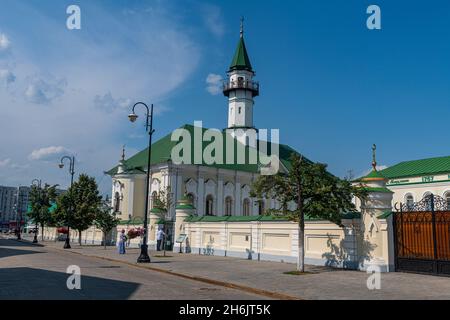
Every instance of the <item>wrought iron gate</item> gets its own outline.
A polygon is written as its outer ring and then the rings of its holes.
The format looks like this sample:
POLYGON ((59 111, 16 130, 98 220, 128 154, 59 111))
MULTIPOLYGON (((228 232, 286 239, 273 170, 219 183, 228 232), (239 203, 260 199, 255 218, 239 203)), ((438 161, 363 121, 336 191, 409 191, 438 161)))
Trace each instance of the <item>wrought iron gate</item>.
POLYGON ((425 196, 420 202, 401 204, 394 214, 393 224, 394 228, 394 242, 396 271, 425 273, 450 276, 450 210, 449 205, 446 200, 436 195, 432 194, 425 196))

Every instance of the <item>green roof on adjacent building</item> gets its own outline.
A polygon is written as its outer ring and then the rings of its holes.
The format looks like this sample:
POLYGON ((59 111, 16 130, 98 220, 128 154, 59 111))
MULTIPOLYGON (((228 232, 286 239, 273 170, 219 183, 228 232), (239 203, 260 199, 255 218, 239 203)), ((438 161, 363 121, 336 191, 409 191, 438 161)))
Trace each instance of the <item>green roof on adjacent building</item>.
MULTIPOLYGON (((172 148, 178 144, 178 141, 171 141, 171 134, 169 134, 152 144, 151 165, 166 163, 173 160, 171 156, 172 148)), ((245 146, 246 159, 243 164, 238 164, 237 154, 238 144, 242 147, 244 146, 240 142, 236 140, 234 155, 234 164, 218 163, 208 164, 202 161, 201 165, 225 169, 257 173, 259 172, 259 165, 251 163, 248 158, 250 147, 245 146)), ((145 173, 146 171, 148 155, 148 147, 124 161, 127 169, 124 173, 145 173)), ((279 144, 279 156, 281 164, 288 170, 291 168, 291 155, 299 153, 287 145, 279 144)), ((186 124, 179 129, 185 129, 190 133, 191 139, 191 163, 194 164, 194 126, 186 124)), ((230 137, 228 133, 221 132, 224 140, 223 147, 223 157, 225 162, 226 156, 226 142, 227 136, 230 137)), ((117 172, 117 166, 105 172, 110 175, 115 175, 117 172)), ((271 155, 271 144, 270 141, 267 145, 267 153, 271 155)), ((202 150, 204 150, 211 142, 206 141, 202 145, 202 150)), ((202 135, 208 128, 202 128, 202 135)), ((310 160, 305 157, 302 158, 306 161, 311 162, 310 160)))
POLYGON ((252 71, 252 67, 250 62, 243 37, 240 37, 234 56, 230 66, 230 71, 235 70, 245 70, 252 71))
POLYGON ((439 157, 417 160, 407 161, 401 162, 397 164, 380 171, 382 175, 389 179, 418 176, 429 175, 446 174, 450 173, 450 156, 443 157, 439 157))

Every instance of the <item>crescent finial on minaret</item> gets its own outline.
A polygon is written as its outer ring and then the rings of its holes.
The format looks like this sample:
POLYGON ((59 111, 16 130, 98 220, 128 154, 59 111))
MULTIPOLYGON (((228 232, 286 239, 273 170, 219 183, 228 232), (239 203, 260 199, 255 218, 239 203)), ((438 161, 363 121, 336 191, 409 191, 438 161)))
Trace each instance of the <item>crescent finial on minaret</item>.
POLYGON ((241 39, 243 36, 244 30, 243 21, 244 23, 244 18, 245 17, 241 16, 240 23, 240 35, 241 39))

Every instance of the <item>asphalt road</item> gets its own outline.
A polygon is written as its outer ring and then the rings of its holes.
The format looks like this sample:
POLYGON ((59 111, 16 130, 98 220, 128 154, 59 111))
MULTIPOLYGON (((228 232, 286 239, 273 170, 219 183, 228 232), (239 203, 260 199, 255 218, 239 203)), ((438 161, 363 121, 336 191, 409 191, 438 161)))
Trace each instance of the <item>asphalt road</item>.
POLYGON ((129 265, 76 254, 6 239, 0 239, 0 300, 11 299, 115 299, 123 300, 128 299, 162 299, 166 300, 181 299, 243 299, 268 299, 265 297, 237 290, 203 283, 129 265), (81 289, 67 289, 67 279, 72 275, 65 272, 70 265, 75 265, 79 267, 81 272, 81 289))

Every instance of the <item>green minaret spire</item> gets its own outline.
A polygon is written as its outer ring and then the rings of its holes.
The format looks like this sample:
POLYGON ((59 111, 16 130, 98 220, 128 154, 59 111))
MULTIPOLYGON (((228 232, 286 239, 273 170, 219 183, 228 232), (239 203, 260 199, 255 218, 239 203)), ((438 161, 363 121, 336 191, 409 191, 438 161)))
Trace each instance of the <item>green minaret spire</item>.
POLYGON ((252 68, 247 52, 245 45, 243 34, 244 33, 243 26, 243 17, 241 18, 240 33, 240 38, 232 61, 230 67, 229 71, 236 70, 244 70, 253 71, 252 68))

